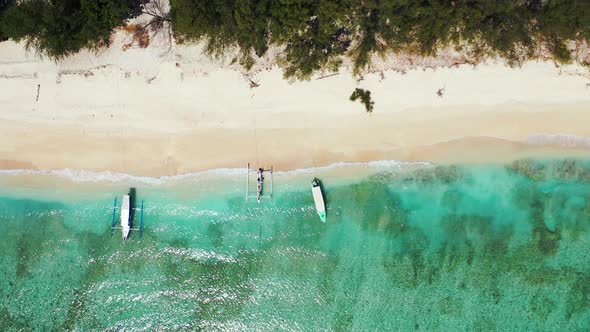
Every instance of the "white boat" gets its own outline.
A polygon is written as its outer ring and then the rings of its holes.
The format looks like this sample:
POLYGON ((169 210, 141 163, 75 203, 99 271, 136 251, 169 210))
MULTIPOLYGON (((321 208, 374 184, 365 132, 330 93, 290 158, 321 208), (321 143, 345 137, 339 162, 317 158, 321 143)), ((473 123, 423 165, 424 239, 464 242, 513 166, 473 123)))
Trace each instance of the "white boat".
POLYGON ((131 218, 130 211, 131 213, 130 200, 130 195, 124 195, 122 198, 121 211, 120 216, 120 220, 123 240, 127 240, 128 237, 131 229, 131 221, 130 216, 131 218))
POLYGON ((319 215, 321 220, 325 223, 326 221, 326 212, 324 200, 320 180, 316 178, 314 178, 312 182, 312 193, 318 215, 319 215))
POLYGON ((136 192, 135 188, 130 188, 129 194, 122 196, 121 207, 117 206, 117 198, 114 199, 111 226, 111 236, 113 236, 115 230, 121 230, 123 240, 126 241, 129 237, 131 231, 139 231, 139 237, 141 240, 143 227, 143 214, 144 202, 142 199, 140 208, 135 207, 135 202, 136 192), (133 225, 134 211, 140 211, 140 221, 139 228, 132 228, 133 225), (116 226, 116 215, 117 209, 120 209, 120 226, 116 226))

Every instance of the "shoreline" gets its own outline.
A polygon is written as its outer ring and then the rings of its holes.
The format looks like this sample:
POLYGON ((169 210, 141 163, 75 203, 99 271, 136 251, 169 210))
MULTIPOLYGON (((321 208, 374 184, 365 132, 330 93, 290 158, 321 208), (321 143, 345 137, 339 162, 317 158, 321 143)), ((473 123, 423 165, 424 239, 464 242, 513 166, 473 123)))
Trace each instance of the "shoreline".
MULTIPOLYGON (((400 150, 393 153, 401 159, 363 159, 326 161, 326 163, 302 166, 295 162, 278 164, 284 167, 275 168, 275 173, 289 176, 317 172, 329 172, 339 169, 372 169, 398 167, 428 167, 452 165, 462 166, 475 165, 506 165, 514 161, 527 159, 540 160, 565 159, 590 159, 590 148, 577 146, 563 146, 548 144, 538 144, 510 141, 488 137, 474 137, 416 147, 408 150, 400 150)), ((26 168, 26 163, 8 160, 0 160, 0 176, 11 175, 54 176, 79 182, 115 182, 120 181, 143 182, 147 184, 161 184, 169 181, 174 182, 189 178, 205 176, 230 176, 243 175, 246 169, 243 164, 232 163, 226 167, 202 168, 195 168, 185 172, 170 174, 155 172, 140 173, 104 168, 83 168, 67 167, 45 168, 26 168)))
POLYGON ((338 117, 337 121, 330 123, 331 116, 322 115, 312 116, 321 123, 314 123, 308 113, 276 115, 262 126, 235 128, 209 128, 197 127, 191 130, 180 130, 176 133, 98 126, 55 125, 47 127, 30 121, 3 121, 0 125, 0 169, 76 169, 100 172, 104 171, 154 177, 184 174, 223 168, 243 168, 249 161, 252 165, 273 166, 278 170, 289 170, 324 166, 341 162, 367 162, 379 160, 393 160, 405 162, 428 162, 440 164, 465 163, 500 163, 529 157, 559 156, 590 157, 590 115, 590 103, 573 106, 558 105, 534 112, 528 111, 529 106, 519 105, 521 111, 469 110, 431 110, 409 111, 360 117, 352 115, 338 117))
MULTIPOLYGON (((193 201, 198 198, 204 200, 218 196, 243 198, 246 167, 214 169, 167 176, 137 175, 107 171, 93 171, 74 169, 39 170, 31 169, 0 169, 0 196, 18 199, 33 199, 41 201, 55 201, 57 196, 61 202, 99 201, 108 204, 112 203, 112 193, 124 193, 131 187, 140 188, 144 197, 151 197, 155 194, 165 192, 170 195, 193 201)), ((534 164, 541 162, 563 161, 567 166, 590 162, 590 155, 571 149, 557 149, 544 146, 534 152, 529 151, 525 154, 513 155, 514 159, 497 160, 489 162, 481 161, 444 163, 418 162, 407 162, 395 160, 380 160, 365 162, 340 162, 318 167, 283 170, 275 170, 274 181, 276 194, 293 191, 307 192, 311 178, 318 177, 332 188, 356 184, 375 176, 379 179, 383 176, 393 176, 401 178, 421 174, 420 171, 438 173, 440 166, 443 173, 447 166, 463 168, 496 167, 509 170, 513 167, 522 167, 523 164, 514 162, 525 161, 524 166, 531 160, 534 164)))

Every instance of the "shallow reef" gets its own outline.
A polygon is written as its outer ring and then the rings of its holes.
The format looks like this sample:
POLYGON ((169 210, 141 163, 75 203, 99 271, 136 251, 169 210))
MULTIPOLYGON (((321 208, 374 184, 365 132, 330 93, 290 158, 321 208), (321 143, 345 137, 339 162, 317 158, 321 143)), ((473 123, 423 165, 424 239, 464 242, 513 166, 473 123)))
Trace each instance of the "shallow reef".
POLYGON ((150 223, 141 240, 134 238, 124 244, 117 235, 111 239, 109 202, 83 201, 67 202, 0 197, 0 326, 4 330, 82 330, 162 328, 226 330, 278 329, 287 330, 567 330, 590 330, 590 261, 587 254, 590 241, 590 162, 583 160, 540 160, 526 159, 503 165, 477 165, 427 166, 400 172, 388 170, 345 184, 327 187, 328 222, 322 225, 314 210, 309 192, 298 190, 278 192, 273 202, 245 205, 241 197, 225 195, 181 204, 155 191, 158 204, 145 211, 150 223))

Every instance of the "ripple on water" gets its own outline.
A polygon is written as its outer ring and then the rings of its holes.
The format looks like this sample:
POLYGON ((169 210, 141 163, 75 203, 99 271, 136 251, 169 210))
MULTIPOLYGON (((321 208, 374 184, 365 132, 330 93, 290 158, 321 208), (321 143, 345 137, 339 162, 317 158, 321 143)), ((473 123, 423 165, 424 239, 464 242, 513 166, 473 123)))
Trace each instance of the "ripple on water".
MULTIPOLYGON (((590 330, 590 261, 587 254, 590 241, 590 162, 582 160, 527 160, 501 165, 423 165, 408 169, 394 165, 379 165, 371 174, 333 185, 326 174, 327 224, 320 223, 307 186, 290 185, 288 191, 277 190, 274 200, 245 205, 241 191, 211 195, 187 192, 175 196, 173 186, 143 188, 141 193, 147 197, 145 229, 141 241, 135 234, 125 243, 118 234, 110 238, 111 204, 110 192, 92 200, 86 196, 65 201, 0 197, 0 326, 5 330, 160 330, 165 329, 254 330, 590 330)), ((309 174, 284 174, 292 180, 309 174)))

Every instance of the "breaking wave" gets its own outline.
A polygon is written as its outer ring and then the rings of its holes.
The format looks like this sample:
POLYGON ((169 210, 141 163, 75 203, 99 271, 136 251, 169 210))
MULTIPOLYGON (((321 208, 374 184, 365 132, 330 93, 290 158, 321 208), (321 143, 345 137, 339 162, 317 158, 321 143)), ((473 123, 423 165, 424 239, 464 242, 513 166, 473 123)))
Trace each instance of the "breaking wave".
MULTIPOLYGON (((158 185, 174 182, 213 176, 230 177, 246 175, 247 168, 221 168, 198 172, 167 176, 156 177, 142 176, 138 176, 124 173, 105 171, 101 172, 66 168, 68 169, 52 170, 16 169, 8 170, 0 170, 0 175, 43 175, 52 176, 69 179, 75 182, 110 182, 114 183, 125 182, 141 183, 145 184, 158 185)), ((312 173, 322 171, 328 171, 332 169, 351 167, 365 167, 373 169, 394 168, 400 169, 405 167, 420 166, 427 166, 432 164, 425 162, 405 162, 393 160, 382 160, 363 163, 357 162, 340 162, 325 166, 298 169, 286 171, 275 171, 275 175, 292 175, 312 173)))

